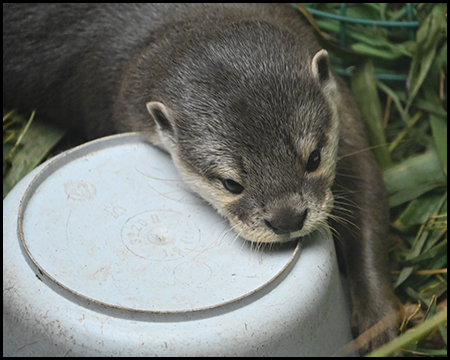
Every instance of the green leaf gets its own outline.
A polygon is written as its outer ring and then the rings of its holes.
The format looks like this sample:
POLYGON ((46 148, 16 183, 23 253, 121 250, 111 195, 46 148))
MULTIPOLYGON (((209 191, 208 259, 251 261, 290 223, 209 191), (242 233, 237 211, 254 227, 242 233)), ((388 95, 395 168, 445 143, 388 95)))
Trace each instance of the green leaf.
POLYGON ((382 168, 386 168, 390 164, 390 160, 386 146, 386 139, 382 124, 382 114, 380 101, 378 96, 376 80, 374 74, 374 68, 372 60, 367 60, 358 66, 352 78, 351 87, 357 103, 368 131, 369 141, 370 145, 374 147, 373 151, 378 162, 382 168))
POLYGON ((431 318, 426 320, 422 323, 414 328, 408 331, 401 336, 395 339, 389 343, 379 348, 367 355, 369 357, 380 357, 393 355, 397 351, 408 346, 408 345, 412 343, 417 342, 425 338, 437 327, 446 323, 447 319, 447 309, 441 311, 435 315, 431 318))
POLYGON ((412 201, 393 224, 397 229, 402 230, 407 230, 407 228, 424 223, 431 217, 442 204, 442 198, 446 196, 439 193, 437 194, 431 194, 426 196, 422 196, 412 201))
POLYGON ((446 119, 436 116, 430 114, 430 122, 434 141, 437 148, 436 150, 444 173, 447 177, 447 138, 448 140, 447 133, 447 123, 446 119))
POLYGON ((412 62, 408 79, 410 83, 410 89, 408 99, 407 108, 409 108, 423 83, 434 60, 438 45, 446 29, 446 25, 447 21, 445 15, 447 11, 447 7, 446 4, 440 4, 433 7, 432 11, 425 19, 417 31, 417 47, 412 62))
POLYGON ((66 132, 51 126, 37 122, 33 122, 26 133, 25 132, 20 142, 23 145, 19 152, 12 158, 11 163, 12 166, 9 172, 3 180, 3 197, 28 173, 37 166, 60 139, 64 136, 66 132))
POLYGON ((430 149, 426 153, 409 158, 401 163, 393 166, 387 169, 383 172, 383 176, 390 199, 391 206, 395 206, 411 200, 425 192, 440 186, 446 186, 446 178, 441 166, 438 156, 434 150, 430 149), (399 193, 403 196, 400 199, 398 195, 399 193))

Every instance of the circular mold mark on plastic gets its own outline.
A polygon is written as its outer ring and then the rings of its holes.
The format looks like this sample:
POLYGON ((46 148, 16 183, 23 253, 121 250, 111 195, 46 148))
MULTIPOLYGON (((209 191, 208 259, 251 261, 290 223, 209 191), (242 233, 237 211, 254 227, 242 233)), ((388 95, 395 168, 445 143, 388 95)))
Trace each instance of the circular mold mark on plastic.
POLYGON ((197 246, 200 240, 200 231, 197 225, 185 215, 169 210, 161 210, 157 211, 147 211, 134 216, 127 220, 121 231, 122 242, 131 253, 139 257, 159 261, 166 261, 179 259, 191 253, 197 246), (183 230, 181 233, 179 228, 173 224, 183 224, 183 230))

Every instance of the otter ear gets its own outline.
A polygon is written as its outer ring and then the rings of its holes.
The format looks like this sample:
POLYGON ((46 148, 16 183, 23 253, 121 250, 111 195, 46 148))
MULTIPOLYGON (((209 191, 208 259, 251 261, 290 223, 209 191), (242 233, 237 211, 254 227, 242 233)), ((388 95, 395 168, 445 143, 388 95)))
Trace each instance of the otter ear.
POLYGON ((169 136, 174 137, 175 134, 174 129, 174 120, 169 109, 162 103, 154 101, 146 104, 147 109, 155 122, 159 131, 169 136))
POLYGON ((328 53, 326 50, 322 49, 315 54, 312 60, 312 75, 318 80, 320 84, 324 84, 328 82, 332 77, 330 70, 330 67, 328 53))
POLYGON ((153 144, 160 147, 165 150, 169 153, 173 155, 173 152, 176 151, 176 145, 175 122, 172 113, 169 108, 160 102, 148 102, 146 106, 156 125, 156 131, 150 135, 150 139, 153 144))

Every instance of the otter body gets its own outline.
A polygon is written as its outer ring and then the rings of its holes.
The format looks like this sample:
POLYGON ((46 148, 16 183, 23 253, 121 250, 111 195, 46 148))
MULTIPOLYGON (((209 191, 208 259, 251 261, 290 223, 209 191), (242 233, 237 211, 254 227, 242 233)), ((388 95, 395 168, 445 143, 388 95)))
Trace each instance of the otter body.
MULTIPOLYGON (((365 131, 356 106, 348 90, 330 68, 326 51, 322 50, 309 28, 291 6, 277 4, 3 4, 3 106, 37 110, 43 118, 85 131, 90 138, 121 132, 138 131, 145 133, 155 145, 168 151, 184 180, 219 211, 242 237, 255 242, 281 242, 301 237, 323 226, 328 219, 336 233, 338 250, 343 255, 352 304, 352 325, 360 334, 396 308, 387 268, 388 206, 381 176, 365 138, 365 131)), ((378 346, 395 336, 395 327, 391 327, 366 348, 378 346)))

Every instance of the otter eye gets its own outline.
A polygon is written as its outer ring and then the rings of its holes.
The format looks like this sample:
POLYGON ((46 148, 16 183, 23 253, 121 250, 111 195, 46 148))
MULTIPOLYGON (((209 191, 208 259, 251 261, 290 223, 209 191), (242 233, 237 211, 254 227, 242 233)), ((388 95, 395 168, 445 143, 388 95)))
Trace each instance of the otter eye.
POLYGON ((240 194, 243 192, 244 188, 244 187, 235 181, 231 179, 228 179, 220 178, 220 180, 225 188, 230 192, 234 194, 240 194))
POLYGON ((314 172, 319 167, 321 159, 320 154, 320 150, 317 149, 313 151, 312 152, 309 157, 308 161, 306 165, 306 171, 310 172, 314 172))

